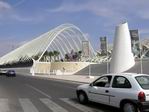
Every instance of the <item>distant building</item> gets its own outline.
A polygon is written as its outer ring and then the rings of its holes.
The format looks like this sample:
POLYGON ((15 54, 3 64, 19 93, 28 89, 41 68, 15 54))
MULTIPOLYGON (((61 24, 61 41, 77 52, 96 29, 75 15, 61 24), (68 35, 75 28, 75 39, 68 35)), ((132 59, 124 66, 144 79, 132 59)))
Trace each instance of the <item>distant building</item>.
POLYGON ((101 53, 102 55, 106 55, 107 53, 107 37, 106 36, 104 37, 100 37, 100 45, 101 53))
POLYGON ((134 55, 134 56, 138 56, 140 52, 139 49, 140 49, 139 46, 140 48, 139 41, 139 34, 138 30, 130 30, 131 41, 132 51, 134 55))

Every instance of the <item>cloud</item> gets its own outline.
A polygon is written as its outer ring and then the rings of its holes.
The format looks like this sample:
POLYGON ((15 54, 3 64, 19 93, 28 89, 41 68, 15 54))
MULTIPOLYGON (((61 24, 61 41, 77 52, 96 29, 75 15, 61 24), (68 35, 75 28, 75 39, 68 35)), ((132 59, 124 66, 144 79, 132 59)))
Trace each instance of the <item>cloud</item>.
POLYGON ((26 0, 20 0, 13 6, 16 7, 22 5, 26 0))
POLYGON ((61 6, 54 9, 49 9, 49 12, 55 12, 53 13, 58 12, 73 13, 77 12, 88 11, 94 11, 98 8, 96 8, 92 6, 96 4, 90 4, 90 2, 83 3, 81 4, 82 3, 79 4, 71 2, 64 2, 64 4, 63 2, 61 6))
POLYGON ((38 23, 44 21, 44 20, 46 17, 42 15, 26 16, 18 14, 12 14, 10 18, 16 21, 21 22, 25 22, 34 23, 38 23))
POLYGON ((0 1, 0 12, 5 11, 12 9, 11 5, 6 2, 2 1, 0 1))
MULTIPOLYGON (((5 20, 9 21, 7 20, 11 21, 24 22, 37 23, 43 21, 45 18, 45 16, 40 14, 41 15, 35 15, 33 14, 34 15, 30 15, 28 16, 22 14, 24 13, 20 13, 16 8, 16 7, 21 5, 27 0, 18 0, 20 1, 15 3, 17 4, 11 5, 8 3, 0 0, 0 20, 6 21, 5 20)), ((3 24, 2 22, 1 24, 3 24)))
POLYGON ((141 29, 138 31, 142 34, 149 34, 149 29, 141 29))
POLYGON ((20 22, 27 22, 36 21, 36 19, 32 17, 23 16, 16 14, 12 14, 11 17, 13 19, 20 22))
POLYGON ((69 2, 63 2, 63 4, 59 7, 55 9, 49 9, 50 12, 61 12, 72 13, 86 11, 90 12, 96 15, 105 17, 109 17, 116 14, 116 12, 114 12, 114 9, 112 5, 106 5, 108 6, 103 5, 106 3, 104 2, 102 2, 98 0, 94 0, 90 1, 89 0, 83 3, 81 3, 77 4, 79 3, 69 2))
POLYGON ((0 57, 4 55, 17 48, 27 43, 28 42, 30 41, 26 40, 28 41, 22 41, 14 40, 14 37, 6 37, 4 38, 0 38, 1 43, 0 46, 1 50, 0 48, 0 57))
POLYGON ((9 15, 13 12, 13 8, 12 7, 9 3, 2 1, 0 1, 0 20, 4 20, 9 17, 9 15))
POLYGON ((27 17, 23 17, 19 15, 14 14, 10 16, 12 17, 11 18, 21 22, 25 22, 32 21, 32 18, 27 17))
POLYGON ((18 42, 16 41, 11 37, 4 37, 6 38, 1 38, 0 41, 1 41, 0 48, 0 56, 2 56, 8 53, 18 47, 18 42))
POLYGON ((65 1, 60 5, 61 6, 54 9, 49 9, 50 12, 58 12, 71 13, 87 11, 97 16, 108 18, 116 19, 118 18, 122 19, 129 18, 130 16, 132 17, 133 15, 137 16, 141 18, 149 18, 149 13, 148 15, 149 6, 148 8, 149 1, 145 0, 112 0, 103 0, 105 1, 97 0, 85 0, 85 2, 76 3, 74 2, 67 2, 65 1))
POLYGON ((29 42, 29 41, 26 40, 26 41, 19 42, 18 45, 19 46, 21 46, 29 42))
POLYGON ((138 14, 142 19, 149 20, 149 15, 148 11, 149 9, 147 10, 142 10, 138 12, 138 14))
POLYGON ((139 29, 139 36, 144 39, 145 38, 149 38, 149 28, 141 28, 143 29, 139 29))
POLYGON ((49 9, 48 11, 52 13, 72 13, 70 14, 74 13, 85 14, 87 13, 94 17, 99 17, 99 20, 103 20, 106 22, 104 23, 100 23, 106 28, 107 28, 120 23, 120 22, 124 20, 128 20, 129 19, 127 13, 121 9, 123 7, 120 5, 119 7, 119 3, 120 4, 123 4, 117 1, 119 0, 104 0, 105 1, 97 0, 84 0, 84 2, 74 3, 76 2, 64 2, 58 7, 54 9, 49 9), (116 1, 118 2, 114 2, 116 1))
MULTIPOLYGON (((48 11, 52 13, 69 14, 76 14, 79 16, 80 13, 80 16, 87 13, 89 15, 93 18, 99 18, 98 23, 98 27, 102 26, 103 27, 102 31, 107 33, 110 36, 108 37, 113 37, 114 33, 115 26, 123 22, 123 21, 127 21, 131 25, 136 24, 135 26, 139 29, 143 28, 138 24, 146 24, 145 21, 149 20, 149 12, 148 14, 149 9, 148 4, 149 4, 149 0, 85 0, 82 2, 69 2, 65 1, 58 7, 54 9, 49 9, 48 11)), ((147 35, 149 34, 149 30, 145 30, 140 32, 142 36, 147 35)), ((100 34, 106 35, 104 33, 100 32, 100 34)))

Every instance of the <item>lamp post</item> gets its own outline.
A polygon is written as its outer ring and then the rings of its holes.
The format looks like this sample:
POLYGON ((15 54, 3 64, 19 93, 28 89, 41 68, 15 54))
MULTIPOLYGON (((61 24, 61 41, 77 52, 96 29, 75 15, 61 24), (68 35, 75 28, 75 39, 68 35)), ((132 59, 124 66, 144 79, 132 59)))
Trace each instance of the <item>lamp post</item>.
POLYGON ((87 77, 92 78, 94 78, 94 76, 91 76, 91 69, 90 56, 90 41, 89 43, 89 76, 87 77))
POLYGON ((140 37, 139 35, 139 49, 140 61, 140 71, 141 75, 143 72, 143 68, 142 57, 142 52, 141 54, 142 50, 142 49, 140 37))
POLYGON ((108 38, 106 43, 107 51, 107 75, 109 72, 109 68, 108 55, 108 38))
POLYGON ((32 77, 33 76, 35 76, 35 66, 36 62, 32 57, 33 63, 33 64, 31 68, 32 77))

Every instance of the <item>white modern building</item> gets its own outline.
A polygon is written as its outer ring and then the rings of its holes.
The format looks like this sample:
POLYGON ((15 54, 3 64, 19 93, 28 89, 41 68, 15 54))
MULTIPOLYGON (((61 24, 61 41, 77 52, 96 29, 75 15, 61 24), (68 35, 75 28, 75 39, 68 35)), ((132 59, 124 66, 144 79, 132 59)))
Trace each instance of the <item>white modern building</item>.
MULTIPOLYGON (((33 56, 40 55, 39 59, 37 60, 39 61, 47 50, 52 51, 56 50, 56 51, 60 52, 60 58, 64 58, 66 53, 72 52, 70 51, 72 50, 77 51, 81 51, 82 49, 82 41, 88 41, 88 40, 78 27, 75 26, 71 24, 63 24, 53 29, 46 33, 45 33, 38 37, 33 40, 32 40, 16 49, 0 58, 0 65, 16 62, 20 60, 20 58, 23 58, 25 60, 31 59, 33 56)), ((91 57, 95 56, 95 52, 90 43, 89 46, 90 44, 89 48, 90 56, 91 57)))
MULTIPOLYGON (((65 54, 70 53, 72 50, 77 51, 81 51, 83 47, 83 42, 87 42, 88 40, 80 30, 79 28, 71 24, 65 24, 61 25, 38 37, 21 46, 13 51, 7 54, 0 58, 0 65, 17 62, 22 58, 25 60, 29 60, 30 59, 34 60, 33 65, 30 70, 33 74, 36 73, 58 73, 63 74, 64 72, 69 74, 89 74, 89 73, 97 75, 99 74, 106 73, 109 71, 112 73, 118 73, 128 71, 132 68, 131 72, 135 72, 139 73, 138 68, 139 70, 140 66, 138 62, 135 62, 135 59, 132 52, 131 45, 131 40, 128 25, 127 23, 122 23, 116 27, 115 33, 115 37, 113 45, 113 50, 109 50, 112 51, 112 56, 106 56, 103 58, 99 58, 95 56, 96 54, 90 43, 88 47, 88 48, 90 56, 88 57, 91 57, 86 60, 86 62, 41 62, 40 60, 43 56, 46 51, 57 51, 60 53, 60 57, 62 60, 65 56, 65 54), (37 56, 38 54, 39 58, 35 61, 32 57, 37 56), (96 62, 98 63, 92 63, 89 61, 96 62), (138 69, 134 70, 134 67, 138 69), (109 65, 110 62, 110 67, 109 65)), ((149 40, 146 40, 142 42, 142 46, 146 49, 144 53, 141 55, 145 56, 149 56, 149 40)), ((144 73, 148 73, 148 70, 144 70, 147 71, 144 73)), ((148 64, 149 60, 147 63, 148 64)))

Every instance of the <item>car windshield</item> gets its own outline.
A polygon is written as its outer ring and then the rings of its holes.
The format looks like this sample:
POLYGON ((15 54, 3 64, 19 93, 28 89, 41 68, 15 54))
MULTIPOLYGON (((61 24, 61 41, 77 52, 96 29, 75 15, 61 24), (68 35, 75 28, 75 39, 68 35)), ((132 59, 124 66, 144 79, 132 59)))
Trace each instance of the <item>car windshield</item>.
POLYGON ((139 76, 135 77, 140 86, 144 89, 149 89, 149 76, 139 76))

